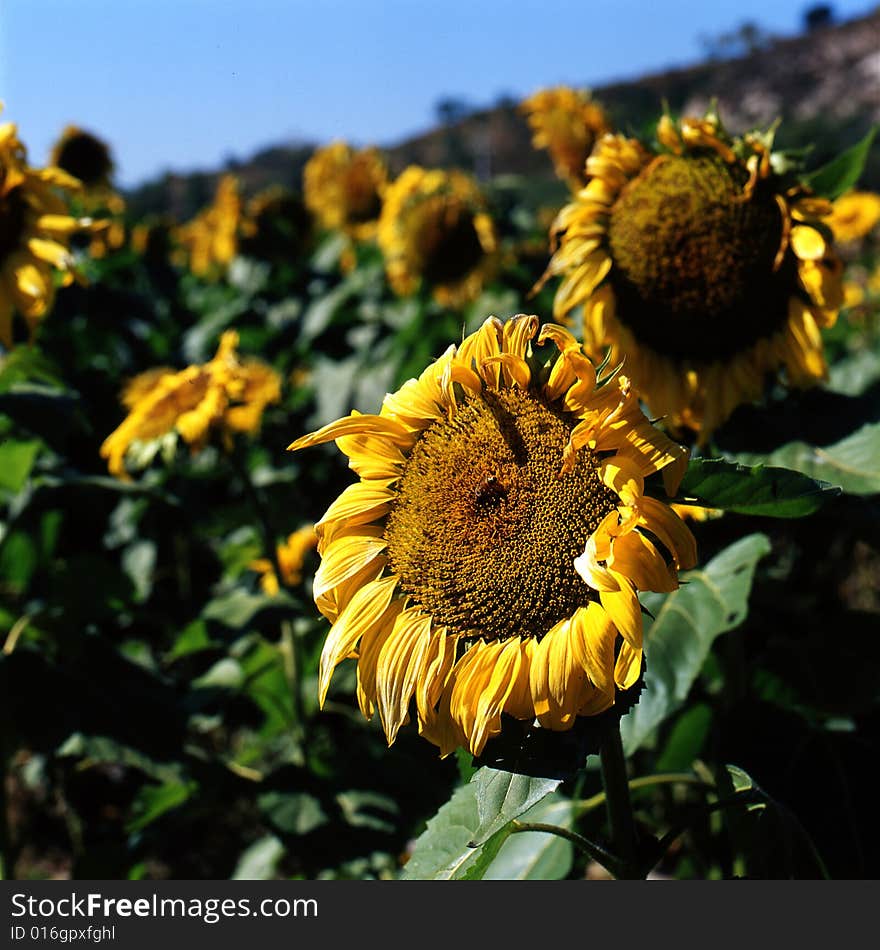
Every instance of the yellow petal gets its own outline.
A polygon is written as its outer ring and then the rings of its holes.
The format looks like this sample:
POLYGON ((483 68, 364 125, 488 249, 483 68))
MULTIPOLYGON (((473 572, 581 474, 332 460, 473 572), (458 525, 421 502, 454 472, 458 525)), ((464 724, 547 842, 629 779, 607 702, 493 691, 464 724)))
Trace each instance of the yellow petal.
POLYGON ((334 669, 342 660, 351 655, 357 644, 366 631, 378 624, 390 604, 398 579, 394 576, 379 579, 365 585, 353 595, 343 611, 338 616, 326 638, 320 659, 318 691, 319 705, 323 707, 334 669))

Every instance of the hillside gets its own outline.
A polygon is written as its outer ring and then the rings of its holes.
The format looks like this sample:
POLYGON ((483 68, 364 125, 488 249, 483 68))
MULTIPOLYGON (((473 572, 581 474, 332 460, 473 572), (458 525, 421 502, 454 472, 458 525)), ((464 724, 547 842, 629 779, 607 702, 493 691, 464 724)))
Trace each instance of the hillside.
MULTIPOLYGON (((674 112, 700 114, 715 96, 725 125, 733 132, 783 119, 778 144, 788 147, 815 142, 811 164, 818 165, 862 136, 871 124, 880 122, 880 6, 865 16, 789 38, 773 39, 750 54, 732 59, 713 60, 594 88, 594 95, 606 106, 618 128, 637 131, 656 118, 665 101, 674 112)), ((515 102, 505 102, 399 143, 386 146, 392 168, 396 173, 408 164, 464 167, 482 179, 501 174, 521 174, 536 178, 554 178, 546 153, 532 149, 529 129, 515 102)), ((129 206, 136 217, 149 212, 169 212, 179 219, 188 217, 209 200, 220 171, 235 171, 248 195, 273 182, 298 188, 312 145, 270 147, 241 162, 229 162, 224 169, 184 175, 170 174, 130 192, 129 206)), ((862 181, 868 186, 880 189, 880 150, 875 149, 862 181)))

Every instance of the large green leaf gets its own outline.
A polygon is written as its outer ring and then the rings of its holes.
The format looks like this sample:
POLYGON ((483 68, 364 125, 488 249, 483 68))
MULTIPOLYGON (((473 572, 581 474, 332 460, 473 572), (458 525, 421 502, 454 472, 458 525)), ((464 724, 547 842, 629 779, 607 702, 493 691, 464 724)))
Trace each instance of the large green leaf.
POLYGON ((838 487, 848 494, 865 495, 880 492, 880 422, 866 424, 840 441, 828 446, 820 447, 801 442, 791 442, 766 455, 750 454, 738 454, 735 459, 746 464, 765 464, 795 469, 807 476, 825 481, 838 487))
POLYGON ((532 779, 484 767, 476 772, 470 783, 457 789, 450 800, 428 821, 426 830, 419 838, 402 875, 403 879, 427 879, 438 880, 471 879, 483 876, 512 829, 511 822, 553 791, 559 784, 558 780, 532 779))
POLYGON ((560 779, 537 778, 483 767, 472 781, 476 789, 480 825, 474 834, 473 845, 481 844, 502 827, 531 807, 556 789, 560 783, 560 779))
POLYGON ((745 514, 788 518, 808 515, 818 509, 829 495, 839 494, 838 488, 788 468, 759 464, 751 466, 720 459, 698 459, 690 461, 676 500, 683 502, 745 514))
POLYGON ((749 595, 757 562, 771 549, 766 535, 758 533, 743 538, 719 553, 702 569, 685 573, 682 578, 686 583, 669 595, 643 594, 644 604, 656 618, 645 629, 645 648, 646 664, 645 687, 638 703, 620 722, 626 754, 632 754, 668 716, 681 707, 701 669, 716 637, 738 626, 747 617, 749 595))
POLYGON ((855 186, 859 179, 866 163, 878 126, 873 126, 862 140, 819 169, 805 176, 806 183, 815 193, 833 200, 855 186))
MULTIPOLYGON (((497 854, 487 867, 483 875, 486 880, 562 880, 570 873, 573 862, 574 848, 571 842, 557 835, 543 831, 528 831, 512 834, 503 842, 497 854)), ((574 815, 572 802, 557 792, 550 795, 519 817, 522 822, 547 824, 567 829, 571 827, 574 815)))

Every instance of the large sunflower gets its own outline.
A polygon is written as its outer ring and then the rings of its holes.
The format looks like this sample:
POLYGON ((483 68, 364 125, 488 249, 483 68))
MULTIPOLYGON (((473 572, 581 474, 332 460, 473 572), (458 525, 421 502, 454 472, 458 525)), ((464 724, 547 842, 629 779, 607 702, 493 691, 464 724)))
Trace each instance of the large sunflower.
POLYGON ((384 255, 389 282, 396 293, 404 297, 412 294, 423 284, 429 288, 437 301, 445 306, 456 307, 475 299, 497 264, 498 238, 494 224, 488 213, 485 198, 473 177, 459 171, 429 170, 411 165, 388 188, 379 224, 378 241, 384 255))
POLYGON ((69 283, 72 278, 73 259, 68 247, 71 234, 90 223, 71 216, 64 195, 76 191, 80 186, 78 181, 62 170, 54 167, 35 169, 28 166, 25 147, 18 138, 16 124, 3 122, 0 126, 0 343, 7 347, 13 345, 13 317, 16 310, 22 315, 32 336, 39 322, 52 306, 55 294, 55 273, 60 271, 62 283, 69 283))
POLYGON ((380 150, 374 147, 357 150, 344 142, 338 141, 317 150, 308 161, 303 172, 304 199, 307 207, 325 229, 342 231, 355 240, 371 240, 375 234, 388 176, 385 160, 380 150))
POLYGON ((538 91, 523 101, 521 107, 533 132, 532 142, 535 148, 547 149, 553 162, 556 174, 575 191, 585 183, 585 163, 597 140, 611 129, 605 110, 587 93, 564 85, 538 91))
POLYGON ((678 568, 695 564, 693 535, 667 504, 645 494, 644 477, 662 468, 667 490, 674 490, 686 465, 687 453, 648 422, 627 379, 619 375, 597 387, 596 371, 568 330, 553 324, 543 326, 536 343, 555 345, 557 356, 543 365, 531 348, 540 324, 535 316, 520 315, 503 324, 495 317, 385 399, 378 416, 354 413, 292 443, 295 450, 334 440, 360 478, 335 500, 317 525, 321 563, 314 580, 316 606, 332 622, 319 665, 319 700, 323 705, 334 668, 346 657, 357 657, 357 695, 365 717, 377 710, 390 745, 407 719, 413 702, 420 732, 447 754, 460 745, 479 756, 489 738, 502 731, 502 714, 559 731, 570 729, 578 716, 593 716, 614 706, 616 692, 637 682, 642 666, 642 616, 637 590, 674 590, 678 568))
POLYGON ((702 444, 739 404, 761 396, 767 375, 784 368, 789 385, 810 386, 826 376, 820 328, 834 323, 842 300, 840 263, 821 218, 830 210, 829 202, 813 197, 793 176, 776 174, 770 152, 771 136, 748 135, 733 141, 724 134, 716 117, 682 120, 678 126, 665 116, 658 126, 659 150, 619 135, 603 136, 587 163, 588 183, 558 215, 551 234, 559 243, 544 276, 564 275, 553 304, 556 318, 564 318, 575 306, 584 305, 584 348, 595 358, 610 348, 612 361, 626 360, 626 369, 653 412, 697 431, 702 444))

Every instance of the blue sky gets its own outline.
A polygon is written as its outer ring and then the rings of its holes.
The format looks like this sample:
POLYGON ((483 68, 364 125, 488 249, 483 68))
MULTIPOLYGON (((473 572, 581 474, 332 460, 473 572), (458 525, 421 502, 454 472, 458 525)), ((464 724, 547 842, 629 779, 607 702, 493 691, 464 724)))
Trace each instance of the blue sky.
MULTIPOLYGON (((775 34, 797 33, 807 2, 785 0, 482 0, 171 0, 0 0, 0 99, 6 103, 4 119, 16 121, 33 164, 45 163, 53 139, 71 121, 100 135, 114 147, 120 185, 129 186, 165 171, 216 167, 228 156, 244 158, 263 146, 296 140, 323 142, 339 137, 361 144, 389 145, 432 126, 435 104, 444 95, 458 96, 478 107, 490 105, 502 93, 520 98, 543 86, 564 83, 593 86, 699 60, 704 53, 699 37, 728 31, 749 18, 775 34)), ((861 14, 875 6, 868 0, 840 0, 831 4, 840 20, 861 14)))

